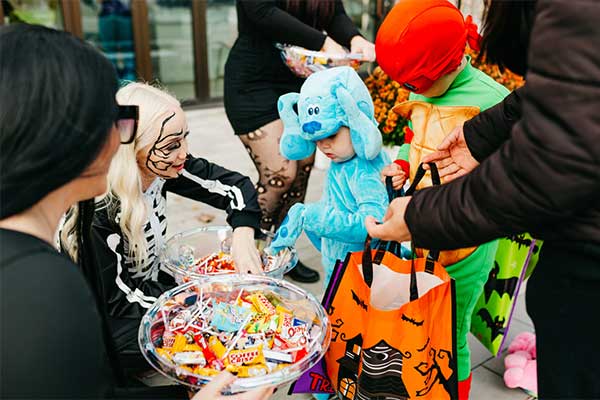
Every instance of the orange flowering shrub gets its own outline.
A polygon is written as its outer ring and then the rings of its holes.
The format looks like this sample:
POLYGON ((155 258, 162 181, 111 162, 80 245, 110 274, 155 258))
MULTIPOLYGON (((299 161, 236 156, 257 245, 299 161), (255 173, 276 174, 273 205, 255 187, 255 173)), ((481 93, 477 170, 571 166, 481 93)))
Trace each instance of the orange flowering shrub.
POLYGON ((501 72, 499 67, 494 64, 490 64, 485 61, 485 56, 481 62, 477 61, 478 54, 469 48, 467 48, 466 54, 471 56, 471 62, 473 66, 479 69, 511 91, 523 86, 525 82, 522 76, 516 74, 507 69, 501 72))
MULTIPOLYGON (((383 135, 383 144, 388 146, 401 145, 404 141, 404 129, 408 124, 407 120, 400 117, 392 111, 392 107, 396 104, 408 100, 409 91, 405 89, 398 83, 392 80, 380 67, 376 67, 370 76, 365 79, 365 83, 373 99, 375 112, 375 118, 379 124, 379 128, 383 135)), ((479 69, 507 88, 512 91, 524 84, 524 80, 521 76, 506 70, 502 73, 497 65, 486 63, 484 59, 480 62, 477 61, 477 53, 467 47, 466 54, 471 56, 471 62, 473 66, 479 69)))
POLYGON ((375 117, 379 124, 379 128, 383 135, 383 144, 391 146, 402 144, 404 139, 403 127, 409 122, 392 111, 393 106, 404 101, 408 100, 409 91, 405 89, 398 83, 389 78, 380 67, 376 67, 370 76, 366 78, 365 83, 372 97, 374 105, 375 117))

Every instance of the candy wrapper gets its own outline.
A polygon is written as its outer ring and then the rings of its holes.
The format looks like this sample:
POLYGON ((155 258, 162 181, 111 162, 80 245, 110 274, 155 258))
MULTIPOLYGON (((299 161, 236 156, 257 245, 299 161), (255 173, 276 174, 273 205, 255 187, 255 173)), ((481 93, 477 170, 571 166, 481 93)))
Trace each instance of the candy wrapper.
POLYGON ((222 302, 213 302, 213 317, 211 323, 217 329, 224 332, 232 332, 237 331, 242 328, 242 324, 246 319, 246 318, 252 314, 252 311, 250 307, 238 306, 234 303, 234 304, 222 302))
MULTIPOLYGON (((178 283, 183 283, 209 275, 216 275, 236 273, 235 265, 231 256, 232 229, 227 226, 210 226, 195 229, 190 231, 179 233, 171 237, 166 244, 160 255, 161 263, 175 278, 178 283)), ((284 274, 290 271, 297 264, 297 256, 294 248, 287 248, 276 255, 272 255, 266 250, 272 239, 272 233, 263 231, 256 241, 257 248, 260 253, 265 275, 282 279, 284 274)))
POLYGON ((263 276, 249 275, 223 275, 219 276, 208 276, 199 281, 192 281, 164 293, 142 319, 139 341, 142 352, 152 366, 170 379, 194 388, 199 388, 208 382, 211 377, 226 369, 238 377, 229 389, 230 394, 263 386, 279 386, 293 381, 322 357, 329 344, 331 331, 325 311, 317 300, 310 294, 290 283, 263 276))
POLYGON ((281 55, 284 62, 295 75, 305 78, 315 72, 338 66, 349 66, 357 70, 363 61, 362 55, 348 53, 344 55, 328 54, 323 52, 313 51, 297 46, 281 44, 277 43, 276 47, 281 51, 281 55))

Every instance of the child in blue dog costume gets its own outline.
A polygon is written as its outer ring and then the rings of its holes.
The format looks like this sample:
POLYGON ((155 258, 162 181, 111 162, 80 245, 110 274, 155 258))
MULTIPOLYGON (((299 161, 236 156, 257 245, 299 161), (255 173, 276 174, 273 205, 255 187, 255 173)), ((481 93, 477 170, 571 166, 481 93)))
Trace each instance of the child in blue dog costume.
POLYGON ((280 145, 281 154, 291 160, 299 160, 311 156, 317 147, 332 160, 326 179, 322 198, 319 202, 310 204, 294 204, 276 234, 271 246, 274 254, 284 247, 294 245, 303 230, 322 254, 322 262, 325 272, 325 287, 329 281, 336 260, 345 258, 347 253, 362 250, 367 233, 364 221, 366 216, 372 215, 381 220, 388 205, 388 196, 381 178, 381 170, 390 161, 382 150, 382 140, 374 114, 374 107, 368 90, 356 72, 351 67, 337 67, 313 74, 302 85, 300 93, 289 93, 280 97, 278 104, 279 114, 284 124, 284 131, 280 145), (293 110, 296 104, 298 113, 293 110))

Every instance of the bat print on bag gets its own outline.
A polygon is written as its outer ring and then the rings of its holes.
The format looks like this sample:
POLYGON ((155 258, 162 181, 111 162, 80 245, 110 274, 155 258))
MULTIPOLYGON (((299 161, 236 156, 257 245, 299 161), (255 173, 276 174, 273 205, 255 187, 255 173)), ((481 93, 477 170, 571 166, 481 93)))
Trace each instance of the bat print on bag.
POLYGON ((514 277, 503 279, 498 278, 498 274, 500 271, 500 266, 497 261, 494 261, 494 267, 490 271, 487 281, 484 286, 484 293, 486 304, 491 299, 492 292, 496 291, 501 298, 504 294, 508 294, 509 298, 512 298, 516 290, 518 282, 518 277, 514 277))
POLYGON ((506 330, 504 326, 506 322, 506 318, 501 318, 497 315, 494 319, 486 308, 482 308, 477 312, 477 316, 481 318, 487 327, 491 328, 491 342, 493 342, 498 335, 504 335, 505 331, 506 330))
MULTIPOLYGON (((510 240, 518 244, 519 250, 522 246, 529 247, 533 243, 533 239, 529 238, 525 235, 523 234, 519 234, 521 235, 514 235, 509 237, 510 240)), ((534 254, 538 253, 540 247, 536 244, 535 243, 533 252, 534 254)))
POLYGON ((357 294, 352 290, 351 289, 352 294, 352 298, 356 303, 356 304, 362 308, 366 311, 368 310, 368 307, 363 300, 359 298, 357 294))
POLYGON ((422 326, 424 321, 417 321, 414 319, 409 317, 404 314, 402 314, 402 320, 410 323, 416 326, 422 326))

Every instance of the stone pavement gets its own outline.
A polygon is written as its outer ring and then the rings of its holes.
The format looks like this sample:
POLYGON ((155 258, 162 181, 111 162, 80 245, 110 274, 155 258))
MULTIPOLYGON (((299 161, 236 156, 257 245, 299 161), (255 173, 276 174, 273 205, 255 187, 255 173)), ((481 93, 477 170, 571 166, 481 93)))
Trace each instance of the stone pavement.
MULTIPOLYGON (((250 159, 240 141, 235 137, 222 107, 200 110, 192 110, 187 112, 190 135, 188 136, 190 153, 196 156, 205 158, 220 165, 247 175, 256 181, 257 174, 250 159)), ((470 400, 524 400, 530 398, 520 389, 509 389, 505 387, 502 376, 504 370, 503 355, 495 359, 471 334, 469 340, 472 356, 473 383, 470 400)), ((224 212, 204 204, 191 201, 169 193, 167 212, 168 213, 168 235, 203 225, 202 219, 204 214, 214 215, 214 220, 209 224, 226 225, 224 212)), ((512 320, 507 344, 519 333, 525 331, 533 331, 533 325, 526 312, 524 301, 524 288, 518 299, 515 316, 512 320)), ((297 245, 299 256, 305 264, 322 272, 319 254, 303 235, 297 245)), ((325 173, 321 170, 315 169, 311 175, 306 200, 308 202, 316 201, 320 196, 325 173)), ((322 282, 312 284, 299 284, 320 298, 323 292, 322 282)), ((280 399, 290 397, 298 399, 309 399, 311 396, 301 395, 287 396, 287 388, 281 388, 273 398, 280 399)))

